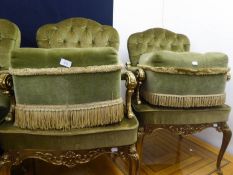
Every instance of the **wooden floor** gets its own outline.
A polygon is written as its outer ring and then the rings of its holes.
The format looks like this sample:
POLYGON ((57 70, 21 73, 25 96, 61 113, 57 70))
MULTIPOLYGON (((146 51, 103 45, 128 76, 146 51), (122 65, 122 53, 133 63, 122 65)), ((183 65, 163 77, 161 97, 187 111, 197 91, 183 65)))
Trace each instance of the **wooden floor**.
MULTIPOLYGON (((143 163, 140 175, 214 175, 217 173, 214 173, 218 149, 214 148, 214 147, 207 144, 192 136, 186 137, 182 139, 169 133, 165 131, 159 131, 145 138, 144 147, 143 163)), ((87 164, 81 165, 74 169, 70 169, 63 167, 59 167, 51 166, 46 163, 42 162, 37 162, 34 174, 39 175, 122 175, 127 174, 127 163, 122 161, 118 159, 114 164, 109 156, 103 156, 87 164)), ((229 155, 226 155, 222 163, 224 175, 233 175, 233 156, 229 155)))

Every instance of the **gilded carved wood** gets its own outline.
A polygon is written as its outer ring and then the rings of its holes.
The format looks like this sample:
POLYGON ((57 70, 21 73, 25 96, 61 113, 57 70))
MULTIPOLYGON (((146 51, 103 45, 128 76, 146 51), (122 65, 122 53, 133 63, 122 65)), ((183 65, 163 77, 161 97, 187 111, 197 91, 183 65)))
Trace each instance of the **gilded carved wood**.
POLYGON ((130 167, 129 175, 138 175, 139 167, 139 159, 138 155, 136 151, 135 145, 131 145, 129 146, 114 147, 108 148, 100 148, 89 150, 69 150, 65 151, 47 150, 10 150, 4 153, 0 158, 0 171, 2 166, 8 166, 10 170, 11 166, 12 166, 21 164, 23 161, 30 158, 39 159, 51 164, 56 165, 61 165, 65 166, 69 168, 72 168, 80 164, 86 163, 104 154, 112 154, 116 156, 120 157, 123 159, 127 159, 132 163, 132 167, 130 167))

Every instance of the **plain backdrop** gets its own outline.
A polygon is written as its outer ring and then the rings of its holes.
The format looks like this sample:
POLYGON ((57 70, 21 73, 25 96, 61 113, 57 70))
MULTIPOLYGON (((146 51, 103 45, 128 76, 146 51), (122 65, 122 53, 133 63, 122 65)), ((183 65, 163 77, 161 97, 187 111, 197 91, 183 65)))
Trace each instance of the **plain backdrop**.
MULTIPOLYGON (((115 0, 114 2, 113 25, 118 31, 120 35, 120 55, 123 63, 124 62, 128 61, 127 40, 130 34, 148 29, 154 27, 162 27, 173 31, 177 33, 182 33, 187 35, 191 42, 191 51, 198 52, 217 51, 226 53, 229 57, 229 66, 233 68, 233 9, 232 11, 233 1, 229 0, 154 0, 115 0)), ((222 135, 213 129, 207 129, 196 135, 206 141, 218 147, 221 145, 222 135)), ((227 103, 233 108, 233 80, 230 80, 227 84, 226 90, 227 96, 227 103)), ((231 112, 228 124, 233 131, 233 113, 231 112)), ((228 148, 228 152, 233 153, 233 138, 228 148)))
POLYGON ((103 24, 112 25, 113 5, 113 0, 103 0, 99 1, 87 0, 66 0, 68 1, 60 0, 0 0, 1 3, 0 8, 0 18, 4 18, 9 20, 17 24, 20 29, 21 33, 21 47, 36 47, 36 32, 39 27, 45 24, 55 23, 64 19, 74 17, 83 17, 92 19, 97 21, 103 24))

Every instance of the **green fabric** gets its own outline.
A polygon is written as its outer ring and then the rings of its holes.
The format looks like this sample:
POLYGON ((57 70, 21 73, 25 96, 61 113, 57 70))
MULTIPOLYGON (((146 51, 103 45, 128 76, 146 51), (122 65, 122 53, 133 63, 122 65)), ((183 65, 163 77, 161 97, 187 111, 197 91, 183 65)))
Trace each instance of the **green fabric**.
POLYGON ((181 34, 177 34, 171 31, 165 29, 159 28, 153 28, 145 31, 132 34, 128 39, 128 43, 127 43, 129 55, 129 58, 131 62, 132 66, 136 66, 140 57, 142 54, 154 51, 165 50, 175 51, 178 52, 189 51, 190 45, 190 44, 189 40, 187 36, 181 34))
POLYGON ((9 111, 10 105, 10 99, 9 97, 5 95, 0 92, 0 124, 3 120, 4 122, 5 117, 9 111))
MULTIPOLYGON (((143 85, 143 90, 148 92, 161 94, 182 95, 203 95, 224 94, 225 91, 226 75, 222 74, 214 75, 185 75, 177 74, 159 73, 146 70, 146 79, 143 85)), ((194 69, 205 68, 227 68, 228 58, 226 54, 220 53, 208 53, 204 54, 188 52, 183 52, 159 51, 155 51, 141 56, 139 62, 140 65, 143 65, 155 67, 164 67, 171 68, 169 67, 180 68, 190 68, 194 69), (198 65, 193 66, 191 61, 197 61, 198 65)))
POLYGON ((73 75, 51 76, 30 76, 24 77, 18 76, 14 76, 14 86, 16 101, 16 103, 23 104, 41 104, 54 105, 77 104, 88 103, 109 100, 116 99, 120 98, 120 71, 115 72, 107 73, 83 74, 73 75))
MULTIPOLYGON (((0 19, 0 74, 2 70, 3 71, 8 70, 10 63, 10 57, 12 49, 20 47, 20 45, 21 35, 18 27, 13 23, 12 22, 5 19, 0 19)), ((2 94, 2 92, 0 92, 0 122, 2 122, 9 111, 10 107, 10 99, 9 97, 2 94)))
POLYGON ((118 50, 119 46, 119 37, 118 33, 112 26, 102 25, 93 20, 82 18, 70 18, 60 22, 56 24, 48 24, 43 26, 38 29, 36 39, 37 37, 37 41, 38 47, 45 48, 56 48, 73 47, 77 48, 92 47, 112 47, 118 50))
POLYGON ((186 68, 190 68, 194 69, 205 68, 217 68, 215 67, 222 68, 227 68, 228 64, 228 57, 226 54, 218 52, 209 52, 204 54, 192 52, 179 52, 167 51, 163 50, 165 51, 157 51, 151 52, 141 55, 141 56, 139 60, 139 64, 144 65, 146 65, 154 67, 165 67, 186 68), (192 65, 192 61, 197 61, 199 65, 192 65))
MULTIPOLYGON (((72 74, 66 75, 56 75, 20 76, 13 76, 15 93, 16 99, 16 103, 23 104, 43 104, 52 105, 77 104, 95 102, 115 99, 120 98, 120 86, 121 72, 119 70, 114 72, 98 73, 72 74)), ((48 68, 61 67, 59 64, 61 57, 72 61, 72 67, 82 67, 98 65, 108 65, 112 64, 119 65, 119 60, 116 51, 112 48, 95 48, 73 49, 63 48, 61 49, 18 49, 14 51, 13 50, 11 63, 13 68, 48 68)))
POLYGON ((3 70, 7 70, 9 68, 9 64, 11 63, 9 63, 10 57, 10 52, 6 52, 6 54, 3 50, 3 52, 0 52, 0 71, 3 70))
POLYGON ((14 68, 48 68, 63 67, 59 64, 61 58, 64 58, 72 62, 72 67, 83 67, 88 66, 107 65, 118 64, 119 62, 118 54, 116 50, 110 47, 97 47, 95 48, 59 48, 51 49, 29 48, 24 48, 16 49, 12 51, 11 62, 11 67, 14 68))
POLYGON ((155 73, 148 71, 146 71, 146 79, 143 83, 143 87, 142 85, 143 90, 154 93, 164 94, 183 95, 203 95, 220 94, 224 94, 226 80, 223 75, 201 76, 180 75, 176 75, 160 73, 155 73))
POLYGON ((11 22, 5 19, 0 19, 0 70, 3 70, 8 69, 9 65, 10 53, 11 50, 20 46, 20 41, 21 37, 20 32, 17 26, 11 22))
POLYGON ((27 149, 62 150, 82 150, 98 148, 105 147, 112 147, 135 144, 137 137, 138 121, 134 118, 130 119, 124 118, 124 120, 118 124, 109 125, 107 126, 90 128, 78 129, 67 131, 43 131, 39 130, 37 131, 25 130, 15 127, 10 123, 4 123, 0 128, 0 144, 3 150, 7 150, 14 149, 18 150, 23 149, 27 149))
POLYGON ((228 119, 231 108, 229 106, 225 105, 217 107, 207 108, 191 108, 187 109, 160 107, 156 107, 144 102, 142 104, 138 105, 134 102, 133 104, 133 108, 137 117, 139 121, 140 125, 153 124, 198 124, 207 123, 226 122, 228 119))

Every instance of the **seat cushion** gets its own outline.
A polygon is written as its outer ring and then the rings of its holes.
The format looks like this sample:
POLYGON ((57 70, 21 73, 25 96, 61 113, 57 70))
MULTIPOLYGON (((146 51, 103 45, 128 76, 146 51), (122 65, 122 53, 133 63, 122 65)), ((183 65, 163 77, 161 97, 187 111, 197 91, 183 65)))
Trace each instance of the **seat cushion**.
POLYGON ((151 104, 170 107, 179 107, 183 108, 196 107, 207 107, 223 105, 225 102, 225 87, 228 70, 228 58, 226 54, 211 52, 203 54, 191 52, 184 52, 180 53, 168 51, 157 51, 145 54, 140 57, 138 66, 144 69, 146 73, 146 79, 143 84, 142 89, 142 95, 145 100, 151 104))
POLYGON ((4 122, 5 117, 9 111, 10 107, 10 99, 9 97, 4 95, 0 92, 0 124, 3 120, 4 122))
POLYGON ((159 107, 153 106, 145 102, 142 102, 144 103, 138 105, 135 103, 133 103, 133 108, 139 121, 140 125, 153 124, 196 124, 209 123, 224 122, 228 120, 228 118, 231 108, 227 105, 223 105, 218 107, 200 108, 191 108, 185 109, 177 108, 159 107))
POLYGON ((120 122, 124 116, 123 111, 123 102, 120 95, 121 71, 122 66, 119 62, 118 54, 116 50, 110 47, 96 48, 64 48, 50 49, 28 48, 23 48, 17 49, 12 52, 11 63, 11 67, 10 71, 13 75, 15 98, 16 98, 15 115, 15 124, 21 128, 51 130, 52 129, 68 129, 90 127, 120 122), (62 57, 72 62, 71 67, 63 67, 59 64, 62 57))
POLYGON ((16 149, 30 149, 69 150, 82 150, 98 148, 105 147, 113 147, 126 145, 130 145, 135 143, 137 139, 138 122, 136 118, 129 119, 125 117, 120 123, 116 124, 99 127, 87 128, 79 129, 75 129, 67 131, 51 131, 31 130, 21 129, 12 125, 14 124, 5 123, 0 126, 0 144, 3 150, 16 149))

